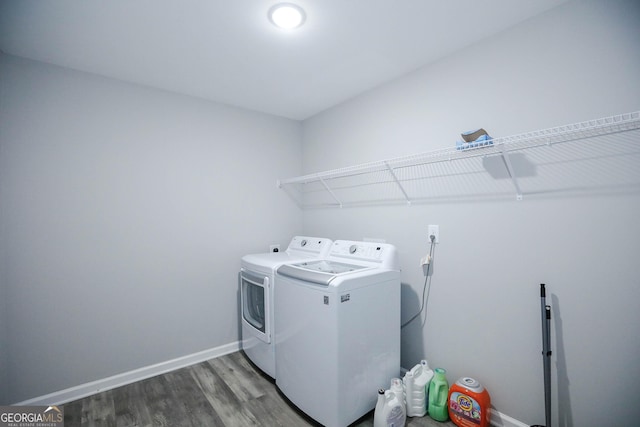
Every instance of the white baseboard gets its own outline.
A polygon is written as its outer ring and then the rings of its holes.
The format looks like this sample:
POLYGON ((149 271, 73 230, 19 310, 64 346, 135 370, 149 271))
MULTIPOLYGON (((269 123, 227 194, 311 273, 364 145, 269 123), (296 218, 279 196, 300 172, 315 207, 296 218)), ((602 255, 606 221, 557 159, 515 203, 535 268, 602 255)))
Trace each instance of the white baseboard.
POLYGON ((83 398, 96 393, 116 388, 125 385, 152 377, 218 357, 240 350, 240 341, 232 343, 162 362, 94 381, 16 403, 14 405, 24 406, 33 405, 60 405, 75 400, 83 398))
POLYGON ((529 427, 529 425, 523 423, 509 416, 498 411, 492 409, 491 413, 490 424, 496 427, 529 427))

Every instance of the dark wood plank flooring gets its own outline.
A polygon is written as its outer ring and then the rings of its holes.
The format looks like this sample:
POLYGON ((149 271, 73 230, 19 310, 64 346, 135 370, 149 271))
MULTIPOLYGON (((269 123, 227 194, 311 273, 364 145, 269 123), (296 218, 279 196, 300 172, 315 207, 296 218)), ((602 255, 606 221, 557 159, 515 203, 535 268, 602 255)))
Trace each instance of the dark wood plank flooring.
MULTIPOLYGON (((64 405, 65 427, 128 427, 132 426, 189 427, 236 427, 259 426, 276 427, 318 426, 320 425, 295 408, 277 388, 274 382, 253 365, 241 351, 231 354, 87 397, 64 405)), ((454 426, 452 422, 438 423, 427 416, 420 418, 408 418, 407 427, 445 427, 454 426)), ((373 411, 351 425, 355 427, 373 427, 373 411)))

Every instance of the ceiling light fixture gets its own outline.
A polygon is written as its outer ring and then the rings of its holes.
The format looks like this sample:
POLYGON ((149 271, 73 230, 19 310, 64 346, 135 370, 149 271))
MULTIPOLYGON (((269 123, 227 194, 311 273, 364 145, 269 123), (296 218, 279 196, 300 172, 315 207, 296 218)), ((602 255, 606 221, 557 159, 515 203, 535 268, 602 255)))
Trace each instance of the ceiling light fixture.
POLYGON ((270 21, 276 26, 283 29, 294 29, 299 27, 305 22, 306 15, 303 9, 297 5, 290 3, 279 3, 270 8, 268 14, 270 21))

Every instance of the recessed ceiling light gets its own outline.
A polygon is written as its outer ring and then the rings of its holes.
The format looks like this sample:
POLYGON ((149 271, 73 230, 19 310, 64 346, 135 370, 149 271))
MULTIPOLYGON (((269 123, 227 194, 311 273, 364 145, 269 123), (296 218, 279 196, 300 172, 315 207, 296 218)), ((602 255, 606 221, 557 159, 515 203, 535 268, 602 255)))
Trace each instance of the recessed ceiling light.
POLYGON ((299 27, 304 23, 306 15, 302 8, 292 3, 279 3, 270 8, 268 13, 270 21, 279 28, 286 29, 294 29, 299 27))

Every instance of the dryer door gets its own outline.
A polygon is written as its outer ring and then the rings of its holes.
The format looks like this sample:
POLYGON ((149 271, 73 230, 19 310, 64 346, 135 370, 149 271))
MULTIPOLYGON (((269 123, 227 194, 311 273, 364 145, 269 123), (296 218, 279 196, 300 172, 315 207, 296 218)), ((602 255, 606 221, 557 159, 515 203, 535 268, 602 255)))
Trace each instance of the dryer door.
POLYGON ((242 318, 244 324, 248 326, 252 334, 262 341, 269 343, 271 342, 271 327, 269 323, 270 315, 269 311, 270 307, 269 277, 261 275, 253 274, 243 269, 240 274, 241 286, 242 318))

